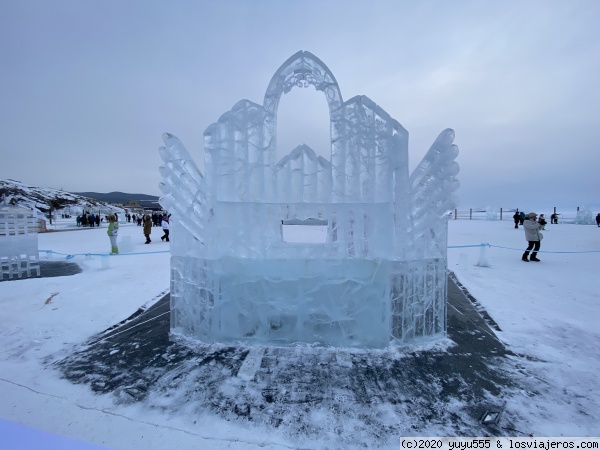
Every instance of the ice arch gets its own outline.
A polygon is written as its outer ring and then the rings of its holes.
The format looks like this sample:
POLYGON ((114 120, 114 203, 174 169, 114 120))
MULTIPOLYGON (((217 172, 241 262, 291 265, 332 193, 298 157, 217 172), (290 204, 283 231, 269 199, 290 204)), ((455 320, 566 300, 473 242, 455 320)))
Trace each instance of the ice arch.
POLYGON ((311 53, 306 51, 299 51, 282 64, 272 77, 266 91, 263 104, 266 111, 269 115, 276 118, 277 114, 278 105, 282 95, 289 92, 294 87, 307 87, 311 84, 315 89, 324 93, 329 107, 330 114, 341 106, 342 102, 342 96, 339 87, 335 78, 329 69, 321 60, 311 53))
POLYGON ((344 102, 338 85, 330 70, 311 53, 301 51, 292 56, 278 69, 268 85, 263 106, 246 99, 238 102, 204 132, 206 180, 178 139, 165 133, 160 151, 162 159, 161 205, 172 212, 173 231, 171 269, 171 331, 209 342, 237 341, 284 344, 306 342, 326 345, 383 347, 391 342, 405 343, 444 336, 446 328, 446 268, 447 212, 455 207, 458 169, 453 130, 443 130, 413 173, 408 174, 408 132, 391 116, 366 96, 356 96, 344 102), (331 130, 331 161, 316 155, 309 146, 300 145, 276 162, 276 118, 280 96, 296 86, 312 86, 324 93, 329 106, 331 130), (283 239, 284 225, 318 225, 325 228, 325 239, 318 243, 291 243, 283 239))
MULTIPOLYGON (((277 151, 277 114, 280 100, 282 95, 288 93, 295 87, 306 88, 312 85, 316 90, 324 93, 329 111, 330 135, 335 132, 337 113, 343 102, 341 92, 337 82, 332 72, 319 58, 307 51, 299 51, 286 60, 273 75, 266 90, 263 103, 265 114, 264 124, 265 142, 269 153, 273 155, 270 161, 274 161, 277 151)), ((329 153, 334 153, 330 142, 329 153)), ((282 172, 278 171, 280 177, 282 172)))

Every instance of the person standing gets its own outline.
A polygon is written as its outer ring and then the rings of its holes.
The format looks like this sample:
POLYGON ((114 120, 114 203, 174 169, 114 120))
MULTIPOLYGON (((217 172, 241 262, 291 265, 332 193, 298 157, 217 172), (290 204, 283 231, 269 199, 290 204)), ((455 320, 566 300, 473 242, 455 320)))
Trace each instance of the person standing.
POLYGON ((108 219, 109 221, 109 225, 107 231, 110 240, 111 246, 111 254, 118 254, 117 238, 118 234, 118 229, 119 225, 114 216, 110 215, 108 219))
POLYGON ((517 229, 520 221, 520 215, 518 211, 518 209, 513 216, 513 219, 515 224, 514 228, 517 229))
POLYGON ((540 230, 540 224, 536 221, 537 215, 535 212, 530 212, 526 217, 523 226, 525 233, 525 237, 529 244, 521 259, 527 262, 531 261, 540 262, 540 261, 537 257, 537 253, 539 250, 543 236, 540 230), (528 260, 529 253, 533 250, 529 259, 528 260))
POLYGON ((169 227, 170 229, 168 218, 166 214, 165 214, 162 219, 161 225, 163 230, 164 234, 161 238, 162 241, 166 240, 166 242, 169 242, 169 227))
POLYGON ((540 214, 540 216, 538 220, 538 222, 540 225, 540 230, 545 230, 545 226, 547 223, 546 218, 545 220, 544 214, 540 214))
POLYGON ((151 218, 147 213, 144 217, 143 234, 145 235, 146 239, 145 245, 151 243, 150 234, 151 234, 152 224, 152 220, 151 218))

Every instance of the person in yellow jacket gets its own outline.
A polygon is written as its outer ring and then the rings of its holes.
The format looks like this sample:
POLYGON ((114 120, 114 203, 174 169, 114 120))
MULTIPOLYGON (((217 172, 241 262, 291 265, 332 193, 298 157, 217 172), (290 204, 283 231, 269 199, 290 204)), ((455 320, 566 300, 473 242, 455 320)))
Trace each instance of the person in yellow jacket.
POLYGON ((109 224, 107 231, 111 244, 111 254, 118 254, 117 238, 118 234, 118 229, 119 225, 114 215, 108 216, 109 224))

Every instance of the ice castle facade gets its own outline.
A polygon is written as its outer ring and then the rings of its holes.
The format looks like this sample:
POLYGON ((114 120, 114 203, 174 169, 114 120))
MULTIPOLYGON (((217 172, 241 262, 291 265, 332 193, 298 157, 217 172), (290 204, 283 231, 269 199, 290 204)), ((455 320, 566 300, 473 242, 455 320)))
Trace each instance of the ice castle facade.
POLYGON ((356 96, 344 102, 334 75, 317 57, 303 50, 290 57, 275 73, 268 86, 262 105, 246 100, 240 101, 204 131, 205 178, 176 136, 163 134, 164 145, 159 151, 163 160, 160 204, 172 213, 171 268, 171 331, 206 342, 240 342, 277 345, 299 343, 351 347, 378 347, 444 336, 446 328, 447 254, 447 213, 457 205, 453 193, 458 187, 458 148, 453 144, 454 132, 449 129, 442 132, 412 174, 408 174, 408 132, 368 97, 356 96), (277 162, 277 108, 282 95, 297 87, 311 86, 324 94, 330 111, 331 160, 319 156, 309 147, 301 144, 277 162), (325 229, 325 238, 320 242, 286 242, 283 229, 295 225, 325 229))

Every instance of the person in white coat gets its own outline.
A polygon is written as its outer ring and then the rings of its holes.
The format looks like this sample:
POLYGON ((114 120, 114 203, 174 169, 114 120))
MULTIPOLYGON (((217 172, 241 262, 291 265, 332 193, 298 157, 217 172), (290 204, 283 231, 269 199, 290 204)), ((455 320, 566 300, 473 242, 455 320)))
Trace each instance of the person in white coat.
POLYGON ((161 238, 161 240, 169 242, 169 231, 170 227, 169 225, 168 216, 164 214, 161 224, 164 234, 161 238))
POLYGON ((540 230, 540 224, 536 221, 537 215, 535 212, 530 212, 524 221, 523 226, 525 233, 525 237, 529 244, 521 259, 526 262, 533 261, 537 262, 541 261, 537 257, 537 253, 539 250, 543 236, 540 230), (528 260, 529 253, 533 250, 529 259, 528 260))

